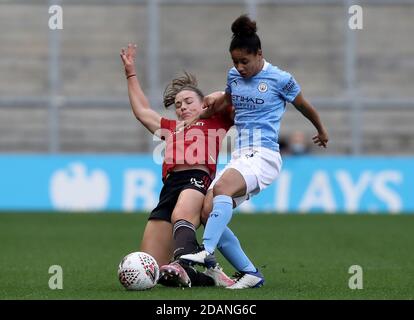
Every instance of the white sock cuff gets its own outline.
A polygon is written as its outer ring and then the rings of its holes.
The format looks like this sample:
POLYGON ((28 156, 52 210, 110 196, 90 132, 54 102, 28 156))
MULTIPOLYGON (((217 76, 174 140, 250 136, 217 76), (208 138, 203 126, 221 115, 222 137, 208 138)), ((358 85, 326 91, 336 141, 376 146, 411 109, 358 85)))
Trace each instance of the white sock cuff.
POLYGON ((190 229, 196 232, 196 229, 194 225, 188 221, 181 219, 176 222, 173 227, 173 236, 175 236, 176 231, 180 228, 185 227, 190 229))

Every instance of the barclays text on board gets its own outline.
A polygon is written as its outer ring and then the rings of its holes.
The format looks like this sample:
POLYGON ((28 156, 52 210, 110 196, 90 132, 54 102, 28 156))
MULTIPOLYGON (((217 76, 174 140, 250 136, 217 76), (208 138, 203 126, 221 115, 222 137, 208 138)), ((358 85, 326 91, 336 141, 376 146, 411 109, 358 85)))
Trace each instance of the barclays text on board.
MULTIPOLYGON (((0 211, 17 210, 86 211, 149 211, 157 204, 159 192, 162 186, 161 175, 161 166, 154 161, 151 155, 64 155, 60 156, 30 155, 1 155, 0 160, 0 211)), ((414 213, 414 158, 404 157, 314 157, 285 157, 282 172, 277 181, 258 195, 245 203, 239 208, 239 212, 312 213, 357 213, 361 212, 384 213, 414 213)))

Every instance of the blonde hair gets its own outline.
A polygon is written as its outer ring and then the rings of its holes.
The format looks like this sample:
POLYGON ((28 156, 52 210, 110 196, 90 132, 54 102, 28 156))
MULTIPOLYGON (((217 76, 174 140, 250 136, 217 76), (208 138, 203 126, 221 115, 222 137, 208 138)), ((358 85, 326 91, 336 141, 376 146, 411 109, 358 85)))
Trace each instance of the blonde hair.
POLYGON ((204 94, 202 92, 198 87, 197 81, 195 76, 189 73, 184 72, 184 76, 179 77, 172 80, 165 90, 163 96, 163 102, 165 107, 167 108, 171 105, 175 103, 175 98, 178 93, 184 90, 189 90, 194 92, 202 99, 204 98, 204 94))

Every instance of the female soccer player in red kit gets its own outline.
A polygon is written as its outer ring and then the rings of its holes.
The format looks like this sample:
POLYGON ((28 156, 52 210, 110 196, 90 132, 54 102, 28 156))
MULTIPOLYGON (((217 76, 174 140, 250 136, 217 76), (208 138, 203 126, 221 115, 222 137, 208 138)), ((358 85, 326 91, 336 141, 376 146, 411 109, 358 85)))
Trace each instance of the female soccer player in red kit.
POLYGON ((229 128, 233 125, 232 107, 208 119, 202 119, 188 127, 184 127, 186 120, 192 119, 202 112, 204 95, 198 87, 195 77, 186 73, 185 76, 175 79, 168 85, 164 93, 164 107, 175 105, 175 110, 178 121, 164 118, 152 109, 141 87, 136 74, 135 65, 136 46, 129 44, 127 48, 123 48, 120 55, 125 68, 125 72, 128 83, 128 91, 132 110, 136 118, 153 134, 157 135, 166 141, 166 146, 162 172, 163 185, 158 204, 151 213, 144 232, 140 250, 148 253, 154 257, 160 266, 160 283, 185 286, 196 285, 214 285, 227 286, 235 282, 227 277, 220 267, 212 268, 203 273, 199 272, 190 266, 181 264, 177 261, 180 256, 198 250, 195 230, 200 224, 200 215, 205 195, 216 172, 216 164, 221 142, 229 128), (175 262, 169 263, 173 256, 175 262))

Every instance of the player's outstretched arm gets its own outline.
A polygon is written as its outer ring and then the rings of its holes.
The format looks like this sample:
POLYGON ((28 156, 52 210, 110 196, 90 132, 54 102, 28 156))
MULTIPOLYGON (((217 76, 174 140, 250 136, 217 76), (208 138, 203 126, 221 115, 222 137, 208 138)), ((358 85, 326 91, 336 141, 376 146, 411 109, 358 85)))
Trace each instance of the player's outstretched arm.
POLYGON ((125 73, 128 83, 128 92, 129 98, 133 113, 138 120, 152 133, 160 129, 161 116, 158 113, 151 109, 149 102, 142 89, 138 80, 135 65, 136 45, 128 44, 128 48, 122 48, 120 55, 125 68, 125 73))
MULTIPOLYGON (((177 128, 184 127, 189 127, 200 119, 205 119, 210 118, 213 114, 221 112, 226 112, 230 109, 231 103, 231 96, 226 94, 225 92, 221 92, 217 91, 219 92, 214 92, 205 97, 203 101, 203 111, 198 115, 184 121, 183 121, 177 125, 177 128)), ((232 119, 234 119, 234 111, 232 108, 231 114, 228 116, 232 119)))
POLYGON ((204 97, 203 106, 204 104, 204 109, 200 116, 200 118, 208 118, 212 116, 213 114, 225 111, 231 104, 231 96, 224 92, 220 91, 218 92, 214 92, 204 97))
POLYGON ((318 113, 314 107, 304 98, 302 93, 299 93, 297 97, 294 99, 293 104, 306 118, 310 120, 315 127, 318 133, 312 138, 313 142, 319 146, 326 148, 329 138, 326 130, 322 123, 318 113))

